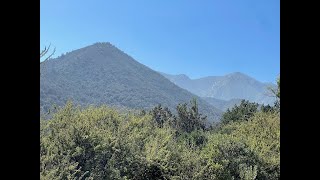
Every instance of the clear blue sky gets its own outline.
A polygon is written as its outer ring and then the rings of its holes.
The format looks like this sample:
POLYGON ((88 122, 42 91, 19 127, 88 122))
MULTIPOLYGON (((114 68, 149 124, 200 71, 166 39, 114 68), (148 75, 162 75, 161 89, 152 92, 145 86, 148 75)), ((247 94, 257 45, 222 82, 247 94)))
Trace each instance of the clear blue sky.
POLYGON ((97 42, 110 42, 140 62, 155 70, 173 74, 185 74, 192 78, 197 78, 212 75, 222 75, 233 72, 242 72, 264 82, 274 82, 280 71, 280 0, 41 0, 40 19, 40 44, 42 48, 50 43, 56 47, 56 56, 97 42))

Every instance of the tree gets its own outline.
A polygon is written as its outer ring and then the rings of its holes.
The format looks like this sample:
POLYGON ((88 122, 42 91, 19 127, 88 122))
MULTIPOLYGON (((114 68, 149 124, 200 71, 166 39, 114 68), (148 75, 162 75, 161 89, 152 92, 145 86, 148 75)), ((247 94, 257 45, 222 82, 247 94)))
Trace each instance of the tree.
POLYGON ((191 104, 191 108, 189 108, 187 107, 187 103, 181 104, 178 105, 176 109, 177 109, 178 115, 178 119, 177 121, 179 129, 180 130, 184 132, 190 133, 191 132, 194 130, 201 129, 205 129, 205 122, 207 117, 199 113, 198 109, 198 105, 196 100, 195 98, 190 102, 191 104))
POLYGON ((279 99, 280 99, 280 75, 277 80, 277 89, 273 91, 274 95, 279 99))
POLYGON ((280 111, 280 74, 279 77, 277 79, 277 85, 276 89, 270 88, 269 89, 273 95, 275 98, 276 96, 276 102, 275 100, 274 106, 277 111, 280 111))
POLYGON ((277 80, 277 89, 275 93, 277 98, 276 103, 275 101, 275 106, 280 112, 280 75, 277 80))
POLYGON ((255 164, 246 164, 250 166, 256 165, 258 169, 257 175, 257 179, 280 179, 280 117, 278 113, 272 112, 264 113, 266 112, 256 112, 252 118, 248 121, 237 123, 232 123, 224 126, 222 131, 236 142, 240 142, 245 143, 249 150, 254 152, 257 160, 255 164))
POLYGON ((223 124, 227 124, 231 122, 242 121, 246 121, 251 117, 258 111, 258 104, 256 103, 252 103, 246 100, 242 100, 240 104, 241 105, 236 105, 230 110, 228 109, 223 115, 221 122, 223 124))
POLYGON ((164 123, 168 122, 170 125, 174 126, 174 121, 175 123, 176 118, 171 112, 168 107, 165 107, 163 108, 160 103, 159 105, 153 108, 149 113, 155 121, 160 128, 163 127, 164 123))
POLYGON ((260 109, 262 112, 271 112, 275 111, 275 108, 269 105, 270 104, 265 105, 263 104, 260 109))
POLYGON ((279 112, 280 112, 280 75, 277 80, 277 88, 275 89, 270 89, 273 95, 277 98, 274 104, 275 109, 279 112))

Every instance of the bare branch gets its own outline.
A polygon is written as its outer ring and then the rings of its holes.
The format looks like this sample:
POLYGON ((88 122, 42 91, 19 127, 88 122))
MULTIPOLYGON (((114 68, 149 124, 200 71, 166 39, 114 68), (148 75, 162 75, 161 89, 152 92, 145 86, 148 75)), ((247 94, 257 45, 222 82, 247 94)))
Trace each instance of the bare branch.
POLYGON ((263 94, 266 96, 271 97, 275 97, 276 99, 276 95, 275 95, 277 90, 273 87, 272 86, 268 86, 267 89, 267 91, 263 94))
POLYGON ((54 54, 56 50, 56 48, 54 48, 53 52, 42 62, 44 62, 50 59, 54 54))
POLYGON ((47 53, 49 50, 51 46, 51 43, 47 48, 45 45, 44 51, 43 49, 40 53, 40 58, 44 56, 46 53, 47 55, 47 53))
MULTIPOLYGON (((40 66, 42 64, 51 58, 54 54, 56 50, 56 48, 54 48, 53 52, 47 57, 42 61, 41 62, 41 58, 45 56, 49 51, 51 46, 51 44, 47 47, 45 46, 44 50, 41 50, 40 53, 40 66)), ((41 76, 41 71, 40 74, 41 76)))
MULTIPOLYGON (((44 48, 45 49, 41 51, 40 54, 40 59, 46 55, 48 53, 51 46, 51 43, 49 46, 44 48)), ((56 48, 54 48, 53 52, 46 58, 41 62, 40 63, 40 64, 50 59, 54 54, 56 50, 56 48)))

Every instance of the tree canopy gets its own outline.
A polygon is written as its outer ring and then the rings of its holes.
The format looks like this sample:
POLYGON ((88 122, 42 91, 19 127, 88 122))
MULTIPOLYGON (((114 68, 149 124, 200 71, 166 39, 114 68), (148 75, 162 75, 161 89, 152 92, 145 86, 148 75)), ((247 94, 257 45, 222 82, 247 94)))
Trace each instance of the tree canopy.
POLYGON ((267 112, 262 111, 254 112, 256 106, 245 101, 239 106, 249 108, 240 111, 250 116, 239 116, 240 120, 229 120, 217 132, 204 127, 203 121, 206 117, 199 114, 196 101, 192 100, 190 104, 181 104, 177 105, 178 112, 176 116, 165 107, 157 106, 149 112, 120 112, 115 109, 106 106, 81 108, 69 103, 64 107, 59 109, 48 119, 40 118, 40 179, 47 179, 152 179, 229 179, 242 180, 265 179, 271 180, 280 178, 280 118, 278 113, 273 111, 267 112))

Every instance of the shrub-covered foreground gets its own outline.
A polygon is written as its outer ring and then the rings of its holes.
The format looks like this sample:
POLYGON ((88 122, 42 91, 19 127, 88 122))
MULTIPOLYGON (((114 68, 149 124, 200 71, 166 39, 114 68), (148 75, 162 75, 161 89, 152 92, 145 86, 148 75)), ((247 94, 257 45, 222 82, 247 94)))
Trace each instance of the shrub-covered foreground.
MULTIPOLYGON (((135 179, 139 180, 148 179, 237 179, 249 180, 256 179, 280 179, 280 118, 278 112, 257 112, 246 121, 234 121, 217 128, 209 130, 202 128, 188 128, 173 122, 185 121, 199 115, 190 113, 184 119, 167 117, 165 113, 155 118, 154 113, 119 113, 115 110, 107 107, 91 107, 84 109, 78 108, 69 103, 63 108, 59 110, 48 120, 41 120, 40 149, 40 179, 135 179)), ((180 106, 181 112, 187 112, 187 108, 180 106)))

